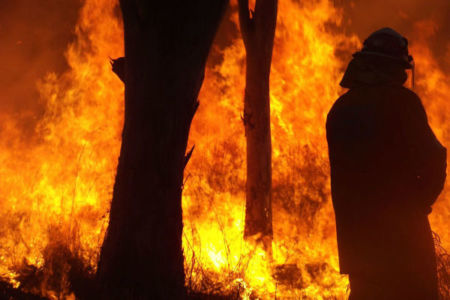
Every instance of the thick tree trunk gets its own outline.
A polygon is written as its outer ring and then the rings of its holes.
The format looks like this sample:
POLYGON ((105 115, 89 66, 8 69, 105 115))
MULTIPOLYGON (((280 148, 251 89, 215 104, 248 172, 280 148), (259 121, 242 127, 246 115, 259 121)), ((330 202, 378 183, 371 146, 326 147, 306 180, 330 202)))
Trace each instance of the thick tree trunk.
POLYGON ((101 299, 185 299, 182 241, 182 220, 181 197, 184 167, 187 162, 185 155, 191 121, 198 105, 197 97, 202 84, 206 60, 221 17, 226 7, 228 0, 183 0, 169 1, 121 0, 125 37, 125 58, 121 60, 122 68, 116 68, 115 72, 121 72, 125 85, 125 118, 121 150, 111 206, 109 227, 101 251, 97 275, 101 299))
POLYGON ((247 145, 247 169, 245 237, 249 237, 258 234, 262 239, 271 241, 272 233, 271 153, 270 105, 269 88, 269 81, 274 37, 276 24, 277 10, 277 0, 256 0, 255 12, 250 13, 247 0, 239 0, 240 26, 246 50, 246 84, 244 104, 244 120, 247 145))

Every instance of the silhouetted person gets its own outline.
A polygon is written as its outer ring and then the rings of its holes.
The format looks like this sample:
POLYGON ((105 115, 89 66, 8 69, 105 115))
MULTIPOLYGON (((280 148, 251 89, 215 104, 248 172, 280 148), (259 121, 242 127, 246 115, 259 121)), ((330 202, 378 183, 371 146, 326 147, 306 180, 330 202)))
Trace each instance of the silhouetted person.
POLYGON ((349 274, 352 300, 385 300, 389 299, 422 300, 438 300, 437 276, 434 245, 428 218, 432 205, 442 190, 446 175, 446 149, 439 143, 428 124, 427 117, 420 99, 415 93, 403 86, 407 78, 406 69, 412 68, 413 59, 408 53, 407 40, 391 28, 384 28, 372 34, 365 42, 362 50, 354 54, 341 83, 349 91, 338 99, 329 113, 327 121, 327 136, 331 169, 332 198, 336 217, 340 270, 342 274, 349 274))

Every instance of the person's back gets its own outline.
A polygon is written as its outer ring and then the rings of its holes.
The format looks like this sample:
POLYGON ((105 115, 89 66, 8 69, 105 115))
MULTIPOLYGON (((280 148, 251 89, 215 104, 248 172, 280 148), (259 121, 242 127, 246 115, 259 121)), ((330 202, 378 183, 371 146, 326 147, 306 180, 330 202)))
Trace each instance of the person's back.
POLYGON ((431 210, 431 206, 441 191, 445 179, 446 151, 437 140, 428 125, 426 115, 420 100, 414 93, 401 85, 406 81, 405 65, 376 55, 355 55, 341 84, 351 89, 336 101, 327 118, 327 136, 329 148, 333 205, 335 210, 341 273, 349 274, 352 292, 351 299, 437 299, 437 289, 436 268, 433 241, 427 215, 431 210))

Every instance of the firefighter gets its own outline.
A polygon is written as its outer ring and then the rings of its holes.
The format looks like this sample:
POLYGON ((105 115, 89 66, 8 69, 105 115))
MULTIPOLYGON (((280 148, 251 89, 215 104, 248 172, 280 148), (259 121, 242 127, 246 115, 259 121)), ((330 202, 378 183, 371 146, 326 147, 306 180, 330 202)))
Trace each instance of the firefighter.
POLYGON ((349 299, 354 300, 400 300, 438 300, 436 261, 433 237, 428 218, 432 205, 442 190, 446 175, 446 150, 436 138, 428 123, 426 113, 419 97, 412 91, 404 86, 408 76, 405 70, 413 68, 413 58, 408 54, 408 40, 392 29, 384 28, 373 33, 365 40, 362 50, 354 54, 341 82, 341 86, 350 89, 335 102, 328 115, 326 127, 331 171, 332 198, 336 221, 340 269, 341 273, 349 275, 351 293, 349 299))

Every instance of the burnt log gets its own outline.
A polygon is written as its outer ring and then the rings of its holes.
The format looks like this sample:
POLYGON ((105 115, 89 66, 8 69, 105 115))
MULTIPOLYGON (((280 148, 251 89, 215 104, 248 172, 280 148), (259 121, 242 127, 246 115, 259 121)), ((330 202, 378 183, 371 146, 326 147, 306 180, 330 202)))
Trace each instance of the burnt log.
POLYGON ((134 0, 121 0, 120 4, 124 22, 125 58, 118 61, 114 70, 125 84, 125 115, 121 149, 112 199, 109 224, 100 255, 97 273, 97 281, 101 299, 186 299, 182 244, 182 217, 181 198, 184 168, 190 155, 185 155, 191 122, 198 105, 197 99, 203 80, 206 60, 218 26, 227 4, 228 0, 156 1, 134 0))

